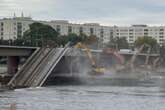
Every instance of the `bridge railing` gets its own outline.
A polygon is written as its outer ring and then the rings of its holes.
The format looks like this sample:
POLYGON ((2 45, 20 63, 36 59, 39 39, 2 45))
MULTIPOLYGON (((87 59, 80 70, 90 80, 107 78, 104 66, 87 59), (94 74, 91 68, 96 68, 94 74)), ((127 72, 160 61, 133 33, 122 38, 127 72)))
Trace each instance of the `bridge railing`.
POLYGON ((25 47, 29 46, 32 47, 30 46, 35 47, 47 47, 45 46, 57 47, 58 46, 57 43, 53 42, 55 41, 49 40, 44 41, 46 40, 43 41, 39 40, 29 40, 17 39, 15 40, 0 40, 0 45, 16 46, 27 46, 25 47))

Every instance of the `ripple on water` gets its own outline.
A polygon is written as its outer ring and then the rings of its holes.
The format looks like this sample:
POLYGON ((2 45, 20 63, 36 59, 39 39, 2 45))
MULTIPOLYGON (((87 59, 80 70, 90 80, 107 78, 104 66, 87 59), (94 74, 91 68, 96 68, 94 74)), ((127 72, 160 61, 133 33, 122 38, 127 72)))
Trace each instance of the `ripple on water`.
POLYGON ((111 85, 101 86, 102 85, 96 86, 91 86, 83 85, 79 86, 55 86, 36 88, 21 89, 17 89, 14 91, 8 91, 0 93, 0 110, 8 110, 10 105, 15 102, 18 110, 103 110, 107 109, 114 110, 164 110, 165 108, 164 104, 165 102, 165 89, 161 86, 153 86, 147 87, 142 85, 140 86, 115 86, 111 85))

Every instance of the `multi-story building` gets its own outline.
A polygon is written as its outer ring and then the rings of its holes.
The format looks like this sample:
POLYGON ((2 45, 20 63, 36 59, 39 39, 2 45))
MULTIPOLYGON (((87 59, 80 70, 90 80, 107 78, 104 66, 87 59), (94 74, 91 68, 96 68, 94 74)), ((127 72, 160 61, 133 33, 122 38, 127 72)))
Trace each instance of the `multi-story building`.
POLYGON ((69 23, 70 22, 64 20, 48 21, 35 21, 28 17, 16 17, 12 18, 8 18, 0 19, 0 38, 3 39, 7 40, 10 39, 15 39, 21 37, 25 31, 29 29, 29 24, 31 24, 35 22, 38 22, 49 25, 54 28, 54 29, 60 33, 60 35, 66 35, 70 33, 75 33, 79 35, 81 33, 83 33, 87 35, 94 35, 103 40, 103 42, 108 42, 110 38, 111 36, 112 38, 113 27, 103 26, 100 25, 96 23, 79 24, 75 24, 69 23))
POLYGON ((78 34, 83 33, 87 35, 94 35, 101 39, 102 42, 103 40, 103 43, 106 43, 110 41, 110 38, 115 37, 125 37, 130 44, 135 42, 134 41, 139 37, 146 36, 152 37, 156 39, 158 43, 162 44, 165 40, 165 26, 155 26, 151 27, 146 25, 134 25, 126 27, 110 26, 102 26, 99 24, 95 23, 77 24, 69 23, 68 21, 64 20, 46 21, 37 21, 33 20, 29 17, 25 17, 21 16, 23 17, 17 17, 0 19, 0 38, 3 39, 7 40, 10 39, 15 39, 21 37, 22 37, 24 32, 29 29, 29 24, 31 24, 35 22, 38 22, 49 25, 52 27, 62 35, 66 35, 70 33, 74 33, 78 34))
POLYGON ((15 17, 13 18, 8 18, 0 19, 0 38, 6 40, 11 39, 15 39, 21 37, 22 37, 23 33, 27 30, 29 29, 29 24, 33 23, 33 20, 31 18, 27 17, 15 17))
POLYGON ((156 39, 159 44, 160 44, 164 43, 165 39, 165 26, 163 26, 155 27, 157 26, 149 27, 146 25, 133 25, 129 27, 117 27, 115 26, 113 31, 114 33, 114 37, 125 37, 129 43, 134 43, 135 41, 138 37, 147 36, 151 37, 156 39))

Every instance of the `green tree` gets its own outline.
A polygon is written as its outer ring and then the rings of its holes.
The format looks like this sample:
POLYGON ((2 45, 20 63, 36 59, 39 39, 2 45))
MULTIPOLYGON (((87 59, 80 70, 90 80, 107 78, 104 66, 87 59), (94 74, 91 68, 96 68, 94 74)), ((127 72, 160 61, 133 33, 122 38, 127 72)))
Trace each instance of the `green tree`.
POLYGON ((77 43, 77 42, 81 42, 85 44, 91 44, 95 42, 96 42, 97 39, 96 36, 88 36, 84 34, 82 34, 78 35, 74 33, 71 33, 67 35, 63 35, 58 37, 58 41, 59 45, 63 45, 64 46, 67 42, 71 42, 73 45, 77 43))
POLYGON ((23 39, 27 42, 29 42, 33 45, 38 45, 42 43, 46 43, 52 41, 54 41, 54 43, 57 43, 58 32, 51 27, 51 26, 36 22, 34 23, 33 23, 29 25, 30 29, 25 32, 24 31, 23 39))
POLYGON ((126 38, 124 37, 118 38, 120 37, 114 37, 116 38, 111 38, 110 42, 107 44, 107 47, 115 48, 120 49, 125 49, 129 48, 129 44, 126 38))
MULTIPOLYGON (((135 46, 138 47, 144 44, 146 44, 150 46, 151 47, 151 51, 154 52, 158 52, 159 44, 158 46, 157 40, 151 37, 145 36, 143 37, 136 38, 138 39, 135 41, 135 46)), ((144 50, 146 50, 145 48, 144 50)))
POLYGON ((138 46, 145 44, 147 44, 151 46, 152 46, 152 47, 157 45, 157 43, 156 39, 155 39, 151 37, 146 36, 142 37, 137 38, 136 42, 135 40, 135 45, 138 46))

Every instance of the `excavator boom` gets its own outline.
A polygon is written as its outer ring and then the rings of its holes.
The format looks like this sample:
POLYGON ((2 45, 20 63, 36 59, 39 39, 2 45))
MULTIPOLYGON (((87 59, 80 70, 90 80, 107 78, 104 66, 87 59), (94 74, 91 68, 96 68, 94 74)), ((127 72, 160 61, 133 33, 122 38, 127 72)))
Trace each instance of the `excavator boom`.
POLYGON ((86 46, 79 42, 80 43, 78 43, 73 47, 77 48, 81 48, 86 50, 85 51, 92 65, 94 72, 99 73, 104 73, 105 72, 105 68, 97 67, 96 62, 93 57, 91 53, 91 50, 86 46))
POLYGON ((91 51, 88 47, 87 49, 87 46, 86 46, 79 42, 79 44, 78 42, 75 46, 76 48, 80 48, 85 49, 85 51, 92 64, 92 66, 96 66, 96 63, 91 53, 91 51))

